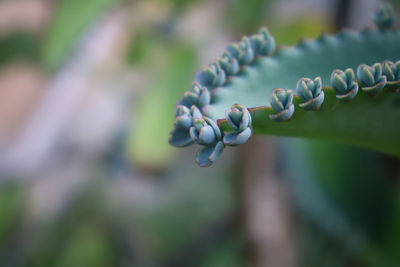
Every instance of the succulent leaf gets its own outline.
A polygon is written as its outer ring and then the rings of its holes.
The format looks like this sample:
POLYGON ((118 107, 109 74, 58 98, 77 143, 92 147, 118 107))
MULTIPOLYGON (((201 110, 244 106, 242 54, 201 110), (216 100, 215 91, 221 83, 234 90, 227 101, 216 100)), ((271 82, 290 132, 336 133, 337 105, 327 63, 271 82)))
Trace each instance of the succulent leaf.
POLYGON ((394 13, 392 8, 391 5, 387 4, 381 4, 375 12, 373 16, 373 19, 378 29, 383 30, 391 29, 394 25, 395 19, 394 13))
POLYGON ((190 113, 193 119, 194 120, 202 118, 202 114, 200 110, 195 106, 193 106, 195 105, 191 106, 190 113))
POLYGON ((277 122, 286 121, 290 119, 293 114, 294 110, 293 99, 293 91, 291 90, 286 90, 279 88, 275 88, 272 92, 271 94, 270 101, 272 107, 276 113, 277 114, 273 114, 269 115, 270 119, 271 119, 277 122))
POLYGON ((245 37, 242 38, 242 41, 236 44, 228 45, 227 50, 230 54, 233 57, 237 59, 240 65, 243 65, 248 64, 252 62, 255 56, 254 52, 251 46, 249 38, 245 36, 245 37))
POLYGON ((206 87, 202 86, 198 83, 194 82, 190 90, 191 91, 185 92, 183 97, 178 103, 178 104, 183 105, 187 107, 195 106, 201 109, 203 107, 210 104, 211 97, 210 93, 206 87))
MULTIPOLYGON (((189 133, 189 129, 192 127, 193 123, 192 114, 190 109, 185 106, 181 105, 177 105, 175 109, 175 116, 176 116, 174 124, 174 129, 171 134, 169 141, 170 144, 174 146, 181 147, 187 146, 193 143, 193 139, 191 137, 189 133)), ((195 110, 195 107, 192 109, 195 110)))
POLYGON ((227 122, 233 130, 233 132, 229 132, 224 135, 223 139, 224 145, 235 146, 245 143, 250 137, 252 133, 251 127, 252 121, 251 116, 247 109, 243 106, 238 104, 234 104, 231 109, 226 111, 226 120, 227 122))
POLYGON ((296 89, 297 94, 304 103, 299 104, 300 107, 306 110, 318 110, 322 104, 324 100, 324 93, 322 90, 322 86, 321 77, 317 77, 313 80, 306 78, 302 78, 297 82, 296 89))
POLYGON ((246 128, 246 129, 240 132, 232 132, 225 134, 223 138, 223 142, 225 145, 232 146, 237 146, 243 144, 248 141, 252 134, 252 132, 251 128, 246 128))
POLYGON ((224 52, 222 56, 217 60, 219 64, 224 71, 227 76, 234 75, 237 73, 238 73, 240 67, 237 59, 233 57, 226 51, 227 52, 224 52))
MULTIPOLYGON (((400 148, 398 120, 400 113, 398 106, 398 98, 391 96, 389 91, 385 90, 378 94, 386 85, 388 89, 399 90, 399 63, 388 62, 399 60, 398 49, 400 42, 400 31, 396 30, 375 31, 366 30, 359 32, 343 31, 336 35, 324 35, 317 40, 304 42, 295 47, 281 48, 270 57, 258 57, 267 53, 260 52, 262 41, 268 40, 267 31, 249 37, 244 37, 241 42, 228 46, 224 59, 220 58, 215 64, 227 75, 231 75, 228 83, 220 81, 215 67, 201 77, 196 75, 197 82, 212 92, 212 103, 203 106, 201 110, 207 117, 201 116, 202 123, 197 123, 189 129, 197 143, 206 145, 198 154, 197 162, 203 166, 210 165, 225 145, 236 145, 247 141, 253 131, 260 134, 321 138, 349 144, 357 145, 400 156, 400 148), (235 71, 229 71, 229 64, 234 65, 235 60, 242 68, 238 76, 234 76, 235 71), (229 112, 225 110, 234 103, 240 103, 247 106, 249 110, 234 105, 229 112), (297 96, 293 96, 293 91, 279 88, 291 88, 296 85, 297 96), (265 105, 265 97, 271 92, 270 105, 265 105), (305 111, 318 109, 324 101, 324 107, 318 113, 305 111), (285 121, 291 119, 290 123, 278 124, 272 121, 285 121), (294 111, 294 104, 298 104, 302 109, 294 111), (330 81, 331 88, 322 82, 330 81), (318 77, 312 80, 300 77, 318 77), (206 117, 212 118, 211 122, 207 122, 206 117), (246 110, 250 116, 244 116, 246 110), (251 67, 244 66, 251 63, 251 67), (355 76, 353 69, 357 69, 355 76)), ((183 119, 176 126, 186 128, 189 122, 183 119)), ((194 120, 198 119, 197 113, 190 111, 194 120)))
POLYGON ((222 152, 224 148, 224 144, 220 141, 215 144, 215 146, 207 146, 198 151, 196 158, 196 160, 197 164, 201 167, 207 167, 211 165, 218 159, 222 152))
POLYGON ((383 75, 382 70, 382 64, 378 63, 373 64, 375 65, 370 66, 363 64, 359 65, 358 69, 357 70, 357 74, 361 87, 362 90, 371 94, 375 94, 382 90, 383 88, 386 84, 386 76, 383 75))
POLYGON ((187 130, 185 131, 174 128, 174 129, 171 134, 169 141, 169 142, 172 146, 179 147, 184 147, 193 144, 194 142, 191 136, 187 130))
POLYGON ((217 124, 216 122, 211 119, 207 117, 203 116, 203 118, 207 123, 207 124, 211 126, 214 132, 216 140, 221 140, 222 136, 220 129, 217 124))
POLYGON ((225 81, 226 77, 226 75, 224 71, 220 66, 218 63, 214 62, 214 63, 210 64, 210 66, 206 68, 202 71, 195 74, 195 81, 197 81, 200 85, 205 87, 209 89, 210 90, 216 87, 218 87, 222 85, 225 81))
POLYGON ((231 108, 231 109, 226 111, 226 118, 229 125, 236 131, 241 131, 247 128, 251 127, 251 118, 250 114, 246 108, 241 105, 238 104, 234 104, 231 108))
POLYGON ((388 60, 383 62, 383 73, 386 77, 387 79, 387 87, 391 90, 395 92, 400 91, 400 60, 395 63, 393 63, 393 62, 388 60))
POLYGON ((214 144, 221 139, 221 133, 217 125, 210 119, 206 117, 202 117, 204 118, 199 118, 194 120, 194 124, 195 125, 190 128, 190 135, 195 142, 201 145, 209 146, 214 144))
POLYGON ((251 36, 250 40, 252 49, 256 55, 268 56, 272 54, 275 48, 275 40, 266 27, 264 27, 260 29, 258 33, 251 36))
POLYGON ((193 105, 190 109, 183 105, 177 105, 175 109, 175 117, 174 128, 171 134, 169 141, 170 144, 177 147, 182 147, 190 145, 194 143, 194 139, 190 136, 190 129, 193 125, 194 120, 203 118, 200 111, 197 107, 193 105))
POLYGON ((331 75, 331 85, 332 87, 335 91, 337 93, 336 98, 341 100, 348 101, 352 100, 357 94, 358 92, 358 84, 355 79, 355 75, 353 69, 349 68, 344 71, 340 70, 337 70, 339 69, 334 70, 331 75))

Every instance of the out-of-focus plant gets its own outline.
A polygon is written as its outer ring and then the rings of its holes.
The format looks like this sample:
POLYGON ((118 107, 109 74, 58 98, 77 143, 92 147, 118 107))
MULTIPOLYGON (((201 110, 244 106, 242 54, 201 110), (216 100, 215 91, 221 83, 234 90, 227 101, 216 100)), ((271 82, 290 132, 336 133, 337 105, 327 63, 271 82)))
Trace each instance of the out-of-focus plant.
MULTIPOLYGON (((342 265, 358 262, 362 265, 371 266, 397 266, 400 261, 397 253, 399 238, 397 227, 400 213, 399 196, 398 190, 394 187, 393 172, 387 159, 379 154, 372 151, 319 141, 292 139, 287 139, 282 142, 284 155, 286 159, 283 164, 282 171, 292 191, 292 199, 304 219, 308 218, 308 224, 312 225, 312 231, 318 232, 324 242, 332 242, 332 247, 338 250, 337 254, 343 254, 342 265), (373 162, 373 164, 363 164, 366 162, 373 162)), ((312 248, 299 246, 301 250, 300 255, 301 261, 309 261, 307 253, 312 248)), ((309 262, 303 262, 304 266, 313 265, 309 262)), ((323 253, 322 249, 319 253, 323 253)))
POLYGON ((16 60, 35 61, 39 60, 39 42, 38 38, 32 35, 32 34, 20 32, 21 33, 14 33, 4 36, 0 38, 0 66, 3 66, 12 61, 16 60))
POLYGON ((273 1, 257 0, 250 0, 246 1, 236 0, 227 1, 226 13, 225 15, 229 18, 225 21, 229 22, 231 28, 239 32, 245 32, 252 31, 256 30, 259 25, 266 23, 265 19, 267 19, 265 15, 267 13, 268 9, 273 1))
POLYGON ((128 140, 128 152, 138 165, 143 165, 148 167, 157 168, 162 167, 173 159, 172 155, 174 151, 164 141, 168 136, 168 126, 174 119, 173 114, 167 115, 163 110, 171 108, 175 105, 176 100, 183 91, 178 89, 183 87, 190 79, 190 73, 194 71, 194 67, 196 60, 196 55, 194 50, 190 46, 174 44, 164 44, 164 47, 156 46, 152 51, 152 53, 160 49, 162 53, 156 56, 160 66, 152 70, 153 75, 158 75, 157 79, 152 78, 148 87, 148 91, 144 92, 142 99, 135 109, 137 112, 135 115, 136 120, 132 125, 132 130, 131 135, 128 140), (155 104, 161 108, 157 109, 152 108, 155 104), (155 118, 160 118, 160 120, 155 121, 155 118), (188 77, 188 79, 181 78, 188 77))
POLYGON ((72 51, 76 44, 77 39, 81 36, 83 31, 87 30, 88 26, 93 21, 100 16, 103 12, 119 2, 119 0, 102 0, 84 1, 84 2, 77 0, 59 0, 55 2, 55 11, 48 30, 43 42, 42 51, 42 55, 45 66, 51 69, 57 68, 67 57, 72 51))

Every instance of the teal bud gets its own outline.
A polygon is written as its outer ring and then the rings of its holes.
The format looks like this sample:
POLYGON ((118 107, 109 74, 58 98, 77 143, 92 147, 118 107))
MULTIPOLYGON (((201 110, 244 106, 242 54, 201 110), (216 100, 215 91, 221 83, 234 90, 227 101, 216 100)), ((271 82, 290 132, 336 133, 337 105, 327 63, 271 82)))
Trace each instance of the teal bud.
POLYGON ((317 77, 313 80, 307 78, 303 78, 299 79, 296 85, 296 92, 299 97, 304 103, 299 104, 300 107, 306 110, 319 110, 324 100, 324 93, 322 90, 322 86, 321 77, 317 77))
POLYGON ((243 65, 251 63, 253 60, 255 55, 253 50, 251 46, 249 38, 245 36, 245 37, 242 38, 242 41, 236 44, 232 44, 227 47, 227 50, 231 56, 237 59, 239 63, 239 65, 243 65))
POLYGON ((177 105, 175 111, 175 115, 176 127, 183 129, 190 129, 190 128, 192 125, 192 117, 190 109, 185 106, 181 105, 177 105))
POLYGON ((234 104, 231 109, 226 111, 226 121, 234 131, 224 135, 223 139, 224 145, 235 146, 245 143, 250 137, 252 133, 251 127, 252 121, 251 116, 249 112, 245 107, 238 104, 234 104))
POLYGON ((201 167, 207 167, 211 165, 218 159, 222 152, 225 147, 225 146, 222 141, 218 141, 215 145, 209 146, 207 146, 203 148, 197 153, 196 160, 197 164, 201 167))
POLYGON ((195 81, 196 81, 202 86, 206 87, 210 89, 221 86, 225 82, 226 76, 225 72, 224 71, 219 64, 215 62, 215 63, 210 64, 209 67, 205 68, 204 70, 199 72, 195 74, 195 81))
POLYGON ((273 36, 270 33, 267 28, 263 27, 264 28, 261 28, 257 34, 252 35, 250 39, 251 45, 253 50, 256 55, 268 56, 272 54, 275 48, 275 40, 273 36))
POLYGON ((277 113, 269 115, 270 119, 271 119, 278 122, 285 121, 289 120, 293 114, 294 113, 293 96, 293 91, 291 90, 286 90, 279 88, 274 88, 271 94, 270 101, 270 102, 272 109, 277 113))
POLYGON ((190 129, 193 125, 193 118, 201 118, 201 113, 197 107, 193 106, 189 110, 189 108, 183 105, 177 105, 175 109, 175 117, 174 128, 169 139, 169 143, 174 146, 181 147, 190 145, 194 142, 189 132, 190 129))
POLYGON ((395 18, 393 10, 390 4, 381 4, 375 12, 373 16, 374 23, 375 23, 379 30, 385 30, 393 28, 394 22, 395 22, 395 18))
POLYGON ((185 92, 183 97, 179 102, 178 104, 183 105, 187 107, 192 107, 190 106, 194 105, 201 109, 203 107, 210 104, 211 96, 209 90, 205 87, 196 82, 194 82, 190 90, 191 91, 185 92))
POLYGON ((359 65, 357 69, 357 76, 360 83, 363 91, 373 94, 375 94, 382 90, 382 89, 386 84, 387 80, 386 76, 383 75, 382 70, 382 65, 379 63, 377 63, 372 66, 371 67, 367 65, 363 64, 359 65))
POLYGON ((234 104, 231 108, 231 109, 226 111, 226 119, 228 124, 236 131, 241 131, 247 128, 251 127, 252 121, 251 116, 248 110, 243 106, 238 104, 234 104))
POLYGON ((202 118, 197 118, 193 120, 193 125, 190 129, 190 135, 194 141, 201 145, 209 146, 214 145, 219 141, 221 140, 222 136, 219 128, 217 124, 211 119, 203 116, 202 118))
POLYGON ((340 70, 337 69, 332 72, 330 81, 333 89, 337 93, 336 98, 341 100, 348 101, 352 100, 356 95, 358 92, 358 83, 356 82, 355 75, 353 69, 349 68, 344 71, 340 70))
POLYGON ((400 60, 395 63, 388 61, 383 62, 383 74, 386 76, 387 80, 387 84, 386 84, 389 89, 396 92, 400 90, 400 60))
POLYGON ((195 106, 193 106, 195 105, 191 106, 190 110, 190 114, 191 114, 193 120, 202 118, 202 114, 200 110, 195 106))
POLYGON ((238 73, 240 67, 237 59, 233 57, 226 51, 227 52, 224 52, 222 56, 217 60, 222 69, 224 70, 227 76, 232 75, 234 75, 238 73))

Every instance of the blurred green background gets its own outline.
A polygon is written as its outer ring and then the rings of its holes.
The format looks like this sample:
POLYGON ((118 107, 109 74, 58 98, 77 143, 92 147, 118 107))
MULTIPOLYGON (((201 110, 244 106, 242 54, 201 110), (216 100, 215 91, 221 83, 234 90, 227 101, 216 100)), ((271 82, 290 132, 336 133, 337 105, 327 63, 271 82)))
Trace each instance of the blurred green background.
MULTIPOLYGON (((256 31, 262 26, 267 26, 279 45, 294 45, 302 38, 316 38, 323 32, 332 34, 345 27, 360 29, 373 26, 371 15, 380 1, 312 0, 89 0, 2 0, 0 4, 0 266, 80 266, 194 266, 198 267, 271 266, 297 267, 308 266, 400 266, 400 160, 357 148, 317 141, 255 136, 245 146, 227 151, 215 166, 200 169, 194 162, 195 148, 176 149, 167 142, 174 121, 173 112, 176 102, 190 86, 194 73, 216 58, 228 44, 256 31)), ((392 1, 396 10, 399 1, 392 1)))

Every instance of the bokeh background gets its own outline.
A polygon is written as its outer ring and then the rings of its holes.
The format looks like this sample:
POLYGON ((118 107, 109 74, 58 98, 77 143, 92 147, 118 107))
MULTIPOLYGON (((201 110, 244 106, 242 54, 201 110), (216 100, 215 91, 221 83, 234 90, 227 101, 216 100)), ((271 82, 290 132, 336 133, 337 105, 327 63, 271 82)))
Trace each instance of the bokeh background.
MULTIPOLYGON (((385 266, 400 266, 400 160, 377 153, 327 142, 255 136, 243 147, 227 150, 214 167, 200 168, 194 162, 196 148, 175 149, 166 142, 172 129, 174 104, 190 86, 193 74, 217 57, 230 42, 239 40, 242 35, 254 33, 263 25, 268 27, 279 45, 294 45, 302 38, 317 38, 322 32, 333 33, 345 27, 356 29, 373 26, 371 15, 380 2, 375 0, 86 0, 1 0, 0 5, 0 266, 59 266, 66 267, 151 266, 242 267, 385 266)), ((399 8, 397 1, 392 1, 394 8, 399 8)))

